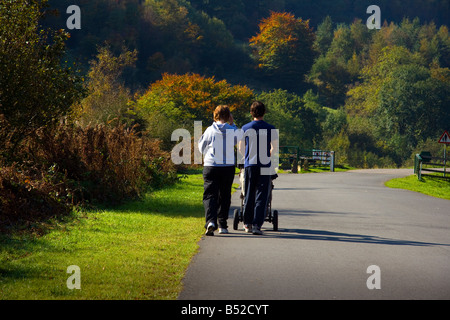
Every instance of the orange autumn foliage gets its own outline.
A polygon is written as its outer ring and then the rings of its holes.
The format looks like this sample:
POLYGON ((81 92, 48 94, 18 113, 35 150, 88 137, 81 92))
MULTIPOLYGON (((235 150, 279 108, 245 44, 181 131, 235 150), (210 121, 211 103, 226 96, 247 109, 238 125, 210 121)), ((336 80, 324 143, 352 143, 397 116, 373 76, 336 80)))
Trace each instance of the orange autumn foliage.
POLYGON ((312 64, 314 57, 314 52, 312 48, 314 40, 314 34, 309 25, 309 20, 303 20, 290 13, 271 12, 270 17, 263 19, 259 25, 259 33, 250 39, 250 46, 254 48, 254 55, 260 68, 264 69, 270 73, 272 72, 290 74, 297 74, 301 77, 307 72, 312 64))
POLYGON ((217 105, 224 104, 228 105, 234 114, 236 119, 243 118, 248 112, 249 107, 254 97, 253 91, 246 86, 234 85, 229 84, 224 80, 216 81, 214 77, 207 77, 192 73, 181 75, 164 73, 161 80, 152 84, 146 93, 137 100, 137 109, 145 116, 157 112, 175 121, 184 121, 189 119, 207 122, 212 121, 212 115, 213 111, 217 105))

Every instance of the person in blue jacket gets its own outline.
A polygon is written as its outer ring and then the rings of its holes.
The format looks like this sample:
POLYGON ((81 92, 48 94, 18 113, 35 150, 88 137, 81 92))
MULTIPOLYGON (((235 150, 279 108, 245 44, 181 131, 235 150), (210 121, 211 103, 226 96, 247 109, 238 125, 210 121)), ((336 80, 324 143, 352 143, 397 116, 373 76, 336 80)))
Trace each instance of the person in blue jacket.
POLYGON ((244 165, 245 185, 245 195, 243 213, 245 232, 262 235, 261 227, 264 223, 269 197, 271 185, 271 181, 275 173, 272 161, 272 155, 277 152, 278 144, 278 132, 274 126, 264 121, 264 116, 266 112, 266 107, 261 101, 255 101, 251 106, 250 110, 253 120, 242 127, 244 137, 239 144, 239 149, 243 150, 245 143, 245 161, 244 165))

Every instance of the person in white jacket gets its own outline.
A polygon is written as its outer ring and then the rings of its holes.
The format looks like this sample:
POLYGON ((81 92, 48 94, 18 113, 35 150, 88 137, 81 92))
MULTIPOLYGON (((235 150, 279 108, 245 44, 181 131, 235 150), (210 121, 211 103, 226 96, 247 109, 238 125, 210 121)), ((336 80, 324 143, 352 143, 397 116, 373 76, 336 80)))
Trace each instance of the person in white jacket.
POLYGON ((233 117, 228 107, 229 106, 221 105, 214 110, 214 123, 206 129, 198 143, 199 150, 204 155, 204 166, 203 170, 204 186, 203 202, 205 210, 205 234, 209 236, 213 236, 215 230, 219 229, 219 234, 224 234, 228 233, 228 227, 227 222, 231 200, 231 189, 235 173, 235 156, 234 147, 240 138, 239 131, 234 123, 233 117))

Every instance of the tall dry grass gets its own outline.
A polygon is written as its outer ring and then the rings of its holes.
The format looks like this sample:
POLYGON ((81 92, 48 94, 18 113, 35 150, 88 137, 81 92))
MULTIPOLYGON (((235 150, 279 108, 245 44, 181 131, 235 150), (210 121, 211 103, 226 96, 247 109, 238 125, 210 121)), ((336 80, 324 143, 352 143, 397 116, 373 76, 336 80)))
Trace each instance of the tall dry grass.
MULTIPOLYGON (((62 123, 54 129, 44 128, 37 130, 33 136, 25 138, 14 152, 13 162, 0 159, 0 192, 0 225, 9 225, 19 222, 28 222, 65 214, 74 206, 90 204, 116 204, 128 199, 140 197, 151 188, 157 188, 176 180, 176 171, 170 159, 170 154, 160 148, 160 142, 142 135, 134 128, 128 128, 123 125, 112 127, 101 125, 83 128, 78 126, 62 123)), ((8 136, 5 132, 1 133, 4 126, 0 128, 0 136, 8 136)), ((11 150, 7 146, 3 145, 3 150, 11 150)))

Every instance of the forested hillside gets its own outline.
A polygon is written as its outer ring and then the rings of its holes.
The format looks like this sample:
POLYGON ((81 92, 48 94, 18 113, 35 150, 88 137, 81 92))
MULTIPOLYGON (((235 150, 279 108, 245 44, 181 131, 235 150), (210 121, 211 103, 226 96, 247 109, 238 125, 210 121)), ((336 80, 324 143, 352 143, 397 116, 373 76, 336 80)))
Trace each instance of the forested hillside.
POLYGON ((398 24, 405 18, 412 20, 417 16, 422 24, 433 22, 439 27, 447 22, 449 11, 449 1, 420 0, 408 1, 360 1, 350 0, 330 1, 326 0, 308 1, 286 0, 230 0, 226 1, 212 0, 116 0, 51 0, 50 5, 60 11, 59 18, 47 18, 47 23, 56 28, 64 28, 68 15, 64 13, 69 5, 79 5, 82 10, 82 29, 72 31, 68 45, 73 59, 78 59, 85 64, 96 54, 98 45, 106 41, 117 51, 124 45, 130 50, 138 49, 139 57, 133 80, 145 87, 151 82, 160 79, 162 72, 174 73, 196 72, 204 75, 230 79, 236 82, 244 80, 251 86, 257 88, 265 87, 265 81, 259 82, 261 74, 254 74, 249 39, 257 34, 261 20, 270 16, 270 11, 291 13, 297 17, 308 21, 314 32, 327 16, 331 17, 335 24, 344 23, 348 25, 359 19, 364 23, 369 16, 365 11, 370 4, 376 4, 381 7, 381 20, 398 24))
MULTIPOLYGON (((72 30, 68 46, 68 57, 87 71, 100 46, 107 44, 113 55, 135 50, 136 56, 134 68, 125 67, 120 77, 132 93, 145 93, 151 84, 162 79, 162 74, 195 74, 248 87, 254 92, 255 97, 267 100, 273 114, 268 117, 282 130, 283 144, 294 144, 305 148, 320 147, 338 151, 340 162, 360 166, 403 165, 416 149, 425 147, 448 127, 450 44, 447 22, 449 10, 449 1, 301 1, 287 0, 267 1, 166 0, 78 1, 50 1, 51 6, 60 10, 60 17, 48 17, 45 22, 53 27, 64 26, 66 17, 65 8, 70 4, 78 4, 82 9, 82 30, 72 30), (367 7, 372 4, 380 5, 382 22, 382 30, 370 30, 366 27, 367 7)), ((158 121, 157 132, 163 132, 164 122, 158 121)), ((173 116, 170 124, 166 123, 168 128, 173 128, 173 116)))

